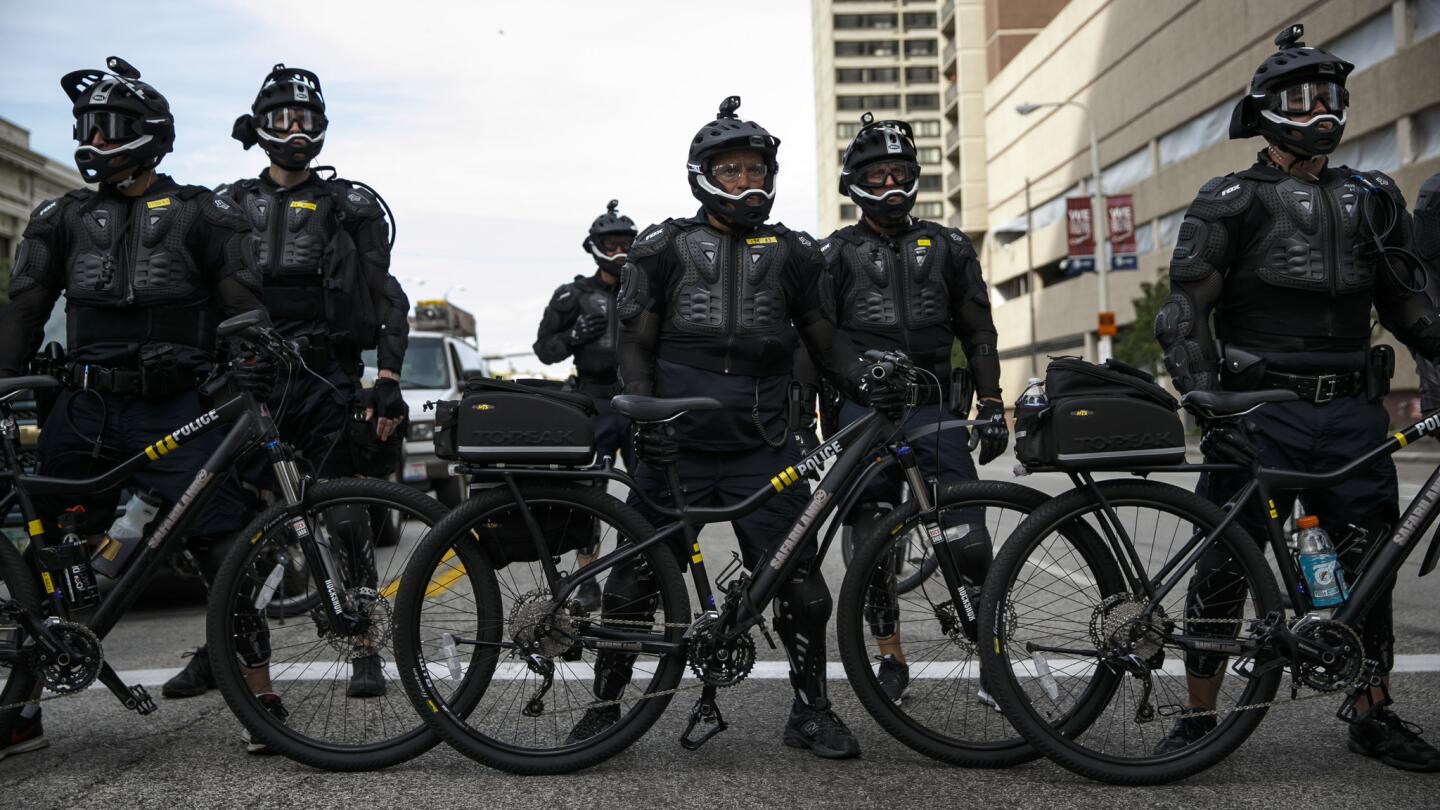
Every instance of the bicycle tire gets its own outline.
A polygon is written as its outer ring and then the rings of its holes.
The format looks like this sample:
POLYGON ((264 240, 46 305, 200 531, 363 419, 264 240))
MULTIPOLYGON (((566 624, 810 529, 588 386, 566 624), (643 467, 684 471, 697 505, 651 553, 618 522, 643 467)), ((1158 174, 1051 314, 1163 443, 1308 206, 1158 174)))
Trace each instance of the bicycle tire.
MULTIPOLYGON (((285 702, 292 718, 298 719, 307 701, 328 701, 321 735, 294 727, 268 714, 245 681, 237 638, 254 633, 237 629, 236 611, 230 608, 242 600, 256 600, 257 580, 265 580, 252 567, 273 544, 289 542, 283 532, 284 519, 297 513, 285 504, 276 504, 255 518, 239 535, 226 556, 213 586, 207 621, 207 639, 215 680, 232 711, 251 734, 272 750, 304 764, 330 771, 369 771, 404 762, 433 747, 439 740, 409 708, 408 700, 388 693, 401 691, 396 683, 388 687, 386 694, 357 707, 362 716, 352 724, 349 703, 341 703, 343 715, 331 730, 335 694, 313 685, 287 692, 300 703, 285 702), (358 732, 365 740, 344 739, 358 732), (394 722, 393 733, 386 725, 394 722)), ((445 513, 441 504, 410 487, 382 480, 353 478, 316 483, 306 488, 301 508, 315 527, 323 520, 319 515, 340 506, 363 507, 367 525, 372 506, 395 510, 430 527, 445 513)), ((296 628, 314 645, 305 654, 327 642, 324 633, 316 640, 324 614, 308 611, 300 613, 296 628), (307 626, 306 617, 316 617, 307 626)), ((281 665, 281 672, 296 671, 299 681, 320 680, 344 664, 334 662, 315 679, 309 669, 326 665, 318 661, 281 665)), ((267 614, 266 636, 286 633, 284 617, 267 614)), ((395 657, 388 642, 372 646, 381 659, 395 657)), ((308 587, 320 594, 321 587, 307 567, 308 587)), ((388 598, 376 595, 377 602, 388 602, 388 598)))
MULTIPOLYGON (((8 536, 0 533, 0 599, 10 599, 17 603, 20 608, 35 615, 40 616, 41 601, 36 583, 37 575, 26 563, 23 556, 8 536)), ((38 681, 36 674, 32 670, 10 667, 0 667, 0 707, 30 700, 38 681)))
MULTIPOLYGON (((884 693, 873 665, 868 643, 873 634, 867 615, 872 570, 890 551, 893 531, 918 523, 919 504, 907 500, 876 523, 878 533, 859 542, 854 562, 847 568, 837 604, 837 641, 849 682, 865 709, 886 732, 913 750, 937 760, 966 767, 998 768, 1026 762, 1039 756, 978 693, 971 696, 965 682, 978 683, 971 675, 979 660, 969 642, 941 633, 933 640, 918 643, 923 655, 961 655, 959 661, 923 661, 918 664, 921 673, 910 683, 935 684, 898 705, 884 693), (980 705, 960 709, 958 722, 954 705, 972 700, 980 705), (928 706, 937 709, 935 714, 924 711, 928 706)), ((968 481, 941 488, 936 495, 939 509, 985 508, 992 534, 1002 532, 1049 499, 1045 493, 1015 483, 995 481, 968 481)), ((897 613, 908 646, 914 647, 915 624, 927 624, 931 617, 923 615, 932 594, 921 593, 927 601, 897 599, 897 613)), ((940 577, 934 583, 949 599, 940 577)), ((897 582, 897 596, 905 597, 897 582)), ((912 675, 918 665, 912 657, 912 675)))
MULTIPOLYGON (((1156 785, 1182 779, 1210 767, 1238 748, 1264 718, 1265 707, 1229 712, 1208 735, 1177 752, 1157 757, 1143 731, 1134 747, 1150 755, 1121 756, 1089 747, 1112 745, 1110 730, 1114 727, 1114 716, 1103 734, 1086 735, 1129 676, 1097 660, 1092 670, 1097 676, 1069 716, 1077 722, 1053 724, 1040 715, 1021 682, 1010 650, 1020 645, 994 618, 1005 610, 1017 578, 1037 548, 1060 526, 1099 508, 1095 493, 1087 488, 1067 492, 1037 509, 1007 540, 996 559, 981 595, 981 649, 988 660, 985 670, 991 691, 1015 729, 1036 749, 1069 770, 1092 779, 1123 785, 1156 785)), ((1220 508, 1193 492, 1164 483, 1118 479, 1097 484, 1116 515, 1126 508, 1149 508, 1176 518, 1176 535, 1187 524, 1211 530, 1225 518, 1220 508)), ((1238 562, 1247 587, 1241 594, 1242 605, 1252 598, 1259 617, 1280 609, 1280 595, 1270 571, 1254 541, 1233 523, 1217 543, 1238 562)), ((1269 703, 1278 687, 1282 671, 1277 668, 1243 681, 1236 706, 1269 703)), ((1182 617, 1167 628, 1151 626, 1158 637, 1186 624, 1182 617)), ((1066 577, 1083 582, 1084 572, 1064 571, 1066 577)), ((1035 682, 1055 678, 1037 667, 1035 682)), ((1163 657, 1167 650, 1163 640, 1156 646, 1163 657)), ((1108 547, 1093 550, 1111 558, 1108 547)), ((1153 677, 1147 675, 1145 702, 1153 677)), ((1151 673, 1163 669, 1151 663, 1151 673)), ((1049 590, 1043 598, 1056 599, 1049 590)), ((1129 709, 1117 713, 1123 720, 1129 709)), ((1171 556, 1163 553, 1161 564, 1171 556)))
MULTIPOLYGON (((551 746, 523 743, 538 736, 547 705, 543 700, 526 737, 525 722, 503 714, 503 710, 531 709, 523 699, 549 700, 551 740, 571 729, 580 705, 597 700, 587 687, 578 699, 568 681, 584 682, 584 652, 575 644, 571 649, 582 665, 571 668, 562 654, 551 654, 548 660, 561 672, 553 692, 539 692, 529 681, 524 660, 504 661, 506 678, 489 680, 473 711, 475 724, 468 723, 473 710, 452 705, 432 673, 445 671, 425 650, 435 650, 438 640, 421 636, 422 625, 433 635, 440 625, 423 615, 428 593, 454 576, 458 566, 439 571, 452 551, 478 592, 473 599, 475 644, 466 673, 477 669, 492 677, 505 656, 499 645, 514 638, 516 606, 536 591, 522 592, 526 562, 513 562, 497 570, 489 553, 472 540, 472 529, 484 521, 516 517, 514 500, 507 489, 497 488, 480 493, 449 513, 414 553, 402 579, 397 606, 397 646, 404 685, 417 711, 445 742, 478 762, 507 772, 530 775, 571 773, 598 764, 624 751, 653 725, 666 708, 685 671, 685 652, 654 656, 655 670, 639 699, 612 724, 588 739, 551 746)), ((615 546, 630 538, 648 538, 655 532, 633 508, 589 485, 522 484, 527 504, 534 514, 553 509, 601 520, 616 531, 615 546)), ((637 557, 654 577, 661 621, 671 625, 689 623, 690 601, 673 551, 661 543, 644 548, 637 557)), ((664 627, 665 639, 678 644, 683 640, 683 627, 664 627)), ((583 622, 573 630, 573 638, 584 637, 583 622)))

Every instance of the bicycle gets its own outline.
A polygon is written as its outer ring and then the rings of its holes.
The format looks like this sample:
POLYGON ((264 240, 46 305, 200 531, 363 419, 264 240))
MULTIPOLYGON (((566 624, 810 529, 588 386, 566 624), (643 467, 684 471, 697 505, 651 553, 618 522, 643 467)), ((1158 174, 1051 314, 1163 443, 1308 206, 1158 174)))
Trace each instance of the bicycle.
MULTIPOLYGON (((1117 784, 1159 784, 1202 772, 1237 749, 1274 705, 1346 694, 1337 716, 1353 721, 1359 699, 1381 683, 1376 663, 1368 658, 1355 627, 1419 543, 1440 510, 1440 468, 1432 474, 1391 532, 1375 540, 1352 582, 1348 600, 1331 612, 1314 609, 1303 575, 1287 547, 1283 528, 1287 516, 1276 511, 1270 492, 1331 487, 1368 464, 1440 428, 1440 414, 1430 414, 1342 468, 1323 474, 1213 463, 1146 466, 1123 462, 1070 475, 1077 487, 1035 510, 1006 541, 992 567, 981 597, 983 669, 988 688, 1018 732, 1047 757, 1078 774, 1117 784), (1186 656, 1213 655, 1225 677, 1212 711, 1199 712, 1217 719, 1215 729, 1177 752, 1157 755, 1153 746, 1166 733, 1162 723, 1186 706, 1186 656), (1164 472, 1218 472, 1248 475, 1248 482, 1222 509, 1193 492, 1165 483, 1127 479, 1095 480, 1093 470, 1145 475, 1164 472), (1236 519, 1258 497, 1276 570, 1236 519), (1286 672, 1290 679, 1289 701, 1275 698, 1286 672), (1188 613, 1186 590, 1203 596, 1188 613), (1054 534, 1059 526, 1071 526, 1063 538, 1054 534), (1200 564, 1207 553, 1221 564, 1200 564)), ((1181 404, 1203 420, 1234 419, 1266 404, 1297 399, 1291 391, 1189 392, 1181 404)), ((1429 574, 1440 557, 1440 541, 1432 541, 1420 570, 1429 574)))
MULTIPOLYGON (((666 467, 674 505, 655 503, 627 476, 605 466, 586 469, 465 466, 475 480, 500 479, 505 486, 487 490, 450 512, 415 551, 401 581, 396 610, 401 676, 418 712, 452 746, 486 765, 522 774, 563 773, 586 768, 618 754, 647 731, 678 692, 701 689, 680 742, 694 751, 727 727, 715 699, 719 689, 741 683, 756 665, 752 627, 770 641, 763 610, 805 559, 795 552, 814 538, 827 518, 859 496, 865 472, 877 455, 896 457, 917 496, 904 509, 926 514, 932 537, 941 537, 936 502, 921 478, 901 427, 873 410, 773 477, 768 485, 733 506, 687 508, 674 467, 666 467), (794 527, 750 574, 740 572, 738 560, 722 572, 712 590, 696 527, 745 515, 826 462, 831 462, 794 527), (656 532, 633 508, 588 484, 597 478, 625 485, 674 522, 656 532), (615 550, 576 570, 572 549, 592 535, 592 525, 603 539, 613 538, 615 550), (616 721, 592 736, 572 738, 573 725, 589 710, 614 707, 616 721), (598 613, 589 613, 572 597, 586 580, 599 581, 606 596, 598 613), (623 686, 599 698, 592 689, 596 672, 624 671, 623 686), (682 543, 699 605, 694 617, 674 551, 682 543), (477 706, 456 705, 456 697, 476 674, 486 685, 477 706), (520 542, 497 533, 506 526, 523 526, 520 542), (687 663, 698 684, 681 686, 687 663)), ((690 410, 719 408, 711 398, 665 399, 621 395, 614 400, 615 408, 637 422, 665 421, 690 410)), ((879 381, 896 374, 902 383, 912 379, 914 368, 903 355, 875 353, 869 373, 879 381)), ((951 569, 947 613, 974 627, 963 577, 951 569)), ((1013 733, 1008 740, 982 740, 983 753, 1009 747, 1024 755, 1026 747, 1013 733)), ((959 750, 968 743, 951 730, 936 732, 959 750)), ((884 700, 873 677, 855 684, 884 700)), ((824 559, 833 530, 815 556, 824 559)))
MULTIPOLYGON (((290 448, 280 440, 267 409, 246 391, 235 395, 108 470, 84 480, 25 473, 18 464, 16 423, 9 404, 24 390, 58 388, 55 377, 37 375, 0 380, 0 515, 18 508, 27 536, 0 542, 0 711, 83 692, 98 680, 128 709, 145 716, 158 708, 143 685, 128 685, 106 660, 102 642, 155 576, 182 547, 188 525, 217 491, 219 483, 252 448, 261 447, 281 493, 280 501, 254 518, 232 546, 211 588, 207 623, 212 671, 230 707, 255 738, 297 761, 332 770, 363 770, 407 760, 439 742, 413 715, 403 722, 336 721, 333 685, 324 690, 327 675, 343 680, 346 673, 305 658, 319 646, 366 644, 388 653, 387 600, 363 594, 353 584, 355 565, 343 565, 327 519, 353 503, 395 511, 404 522, 429 527, 443 511, 437 503, 406 487, 368 478, 315 483, 300 477, 290 448), (117 490, 134 471, 204 434, 225 429, 225 437, 172 508, 155 516, 143 541, 104 598, 84 587, 92 550, 73 528, 62 534, 51 530, 61 524, 37 513, 34 498, 80 497, 117 490), (272 600, 288 601, 287 587, 303 587, 274 566, 278 555, 302 555, 306 590, 320 595, 292 629, 266 620, 272 600), (246 679, 268 680, 267 690, 288 698, 288 719, 268 711, 246 679), (289 629, 309 638, 299 649, 287 643, 289 629), (247 563, 258 558, 273 565, 256 576, 247 563), (330 723, 306 722, 328 708, 330 723)), ((247 313, 219 325, 220 338, 244 340, 278 363, 300 360, 295 348, 262 326, 260 313, 247 313)), ((225 374, 207 384, 206 394, 221 395, 229 378, 225 374)))

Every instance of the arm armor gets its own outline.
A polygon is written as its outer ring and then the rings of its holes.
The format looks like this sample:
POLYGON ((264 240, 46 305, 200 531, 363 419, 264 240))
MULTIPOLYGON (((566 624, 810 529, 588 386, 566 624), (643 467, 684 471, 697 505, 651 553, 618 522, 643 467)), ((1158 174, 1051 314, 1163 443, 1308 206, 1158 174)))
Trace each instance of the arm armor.
POLYGON ((968 362, 968 367, 978 397, 999 399, 1002 394, 1000 384, 1000 364, 996 348, 998 338, 992 315, 989 290, 985 283, 979 261, 969 240, 958 229, 946 228, 943 235, 953 243, 957 278, 951 286, 950 314, 954 332, 959 339, 968 362))
POLYGON ((17 376, 27 372, 29 361, 43 342, 44 326, 64 287, 64 281, 57 257, 62 255, 58 228, 67 197, 41 203, 32 214, 16 254, 9 289, 9 303, 0 308, 0 377, 17 376))
POLYGON ((532 347, 538 358, 545 364, 554 364, 562 361, 571 355, 571 348, 566 338, 566 331, 573 325, 578 313, 575 291, 572 284, 566 283, 557 288, 545 310, 539 325, 537 339, 532 347))

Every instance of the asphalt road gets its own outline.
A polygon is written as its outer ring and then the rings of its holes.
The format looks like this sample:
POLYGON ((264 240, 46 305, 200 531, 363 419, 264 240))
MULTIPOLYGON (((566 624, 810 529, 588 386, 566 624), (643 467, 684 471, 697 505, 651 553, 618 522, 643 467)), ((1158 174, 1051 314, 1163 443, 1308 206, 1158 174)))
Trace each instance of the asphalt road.
MULTIPOLYGON (((560 806, 855 807, 957 804, 980 807, 1168 806, 1203 807, 1346 806, 1435 807, 1440 776, 1398 772, 1347 752, 1332 700, 1315 700, 1275 709, 1244 747, 1222 764, 1181 784, 1152 789, 1118 788, 1091 783, 1043 760, 1004 770, 964 770, 934 762, 897 743, 870 719, 840 675, 831 629, 832 699, 863 745, 862 760, 826 762, 779 743, 790 694, 783 677, 753 678, 720 694, 730 729, 698 752, 686 752, 677 743, 690 698, 678 697, 655 728, 625 754, 586 772, 565 777, 520 778, 487 769, 442 747, 407 764, 371 774, 327 774, 282 759, 247 756, 240 741, 240 728, 217 693, 185 701, 160 701, 160 712, 141 718, 125 711, 102 689, 44 704, 49 749, 0 761, 0 807, 337 807, 341 806, 514 807, 560 806)), ((1397 588, 1397 637, 1405 669, 1395 675, 1393 689, 1405 718, 1440 731, 1440 629, 1435 617, 1440 578, 1416 579, 1416 560, 1397 588)), ((203 605, 188 601, 143 607, 125 619, 104 643, 108 659, 122 672, 146 672, 152 686, 181 665, 180 654, 204 637, 203 605)), ((735 540, 726 527, 713 527, 702 538, 709 560, 726 560, 735 540)), ((1415 492, 1432 468, 1417 464, 1401 464, 1402 500, 1415 492)), ((1069 486, 1058 476, 1030 476, 1020 481, 1050 493, 1069 486)), ((824 570, 834 591, 844 573, 838 554, 831 554, 824 570)), ((984 477, 1009 480, 1010 459, 987 466, 984 477)), ((760 644, 761 659, 781 658, 760 644)))

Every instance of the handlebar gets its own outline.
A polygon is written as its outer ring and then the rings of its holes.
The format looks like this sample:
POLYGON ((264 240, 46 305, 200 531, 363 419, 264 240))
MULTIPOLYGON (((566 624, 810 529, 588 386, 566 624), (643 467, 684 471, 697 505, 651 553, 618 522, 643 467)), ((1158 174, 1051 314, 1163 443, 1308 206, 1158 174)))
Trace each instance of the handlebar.
POLYGON ((877 381, 893 378, 903 384, 914 384, 917 369, 912 360, 902 352, 894 351, 868 350, 862 354, 863 359, 871 363, 870 367, 866 370, 866 378, 877 381))

